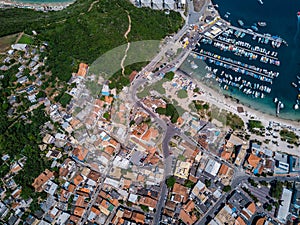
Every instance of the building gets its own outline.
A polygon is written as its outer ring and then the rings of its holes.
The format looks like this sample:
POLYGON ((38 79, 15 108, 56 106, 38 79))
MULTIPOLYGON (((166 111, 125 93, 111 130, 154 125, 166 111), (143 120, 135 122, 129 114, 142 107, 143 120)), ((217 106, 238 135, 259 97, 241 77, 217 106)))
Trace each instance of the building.
POLYGON ((287 217, 289 213, 289 210, 292 197, 292 191, 289 190, 285 188, 284 187, 283 192, 281 198, 281 205, 279 207, 277 218, 279 221, 285 224, 287 221, 287 217))
POLYGON ((216 176, 221 166, 221 164, 212 159, 209 159, 208 163, 206 165, 205 170, 204 168, 205 172, 206 172, 212 175, 212 176, 216 176))

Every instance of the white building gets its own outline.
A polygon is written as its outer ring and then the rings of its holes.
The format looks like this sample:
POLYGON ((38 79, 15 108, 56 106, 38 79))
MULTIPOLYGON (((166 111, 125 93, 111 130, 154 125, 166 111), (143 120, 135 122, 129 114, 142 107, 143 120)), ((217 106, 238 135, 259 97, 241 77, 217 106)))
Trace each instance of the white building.
POLYGON ((163 0, 152 0, 152 7, 153 9, 157 9, 162 10, 163 8, 163 0))
POLYGON ((288 190, 289 189, 284 188, 283 191, 281 198, 282 203, 281 204, 278 211, 277 219, 281 222, 285 224, 288 215, 291 202, 292 195, 292 191, 288 190))
POLYGON ((175 1, 173 0, 166 0, 164 1, 165 5, 164 4, 165 9, 174 10, 175 8, 175 1))
POLYGON ((141 0, 141 6, 144 7, 150 7, 151 9, 151 0, 141 0))
POLYGON ((205 168, 205 172, 206 172, 212 175, 212 176, 216 176, 221 166, 221 164, 212 159, 209 159, 209 160, 205 168))

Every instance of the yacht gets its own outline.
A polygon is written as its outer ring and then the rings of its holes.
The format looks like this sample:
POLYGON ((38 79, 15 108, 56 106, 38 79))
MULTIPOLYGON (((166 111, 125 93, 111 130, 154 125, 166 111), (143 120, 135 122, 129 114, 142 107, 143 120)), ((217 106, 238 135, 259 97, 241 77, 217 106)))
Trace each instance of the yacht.
POLYGON ((262 0, 258 0, 259 4, 263 5, 264 4, 262 0))

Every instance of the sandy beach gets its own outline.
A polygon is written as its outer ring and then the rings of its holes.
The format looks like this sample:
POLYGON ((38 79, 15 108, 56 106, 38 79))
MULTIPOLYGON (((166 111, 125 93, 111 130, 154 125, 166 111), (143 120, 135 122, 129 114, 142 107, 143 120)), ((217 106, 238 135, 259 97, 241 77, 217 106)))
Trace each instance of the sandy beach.
POLYGON ((32 9, 40 11, 58 11, 63 9, 74 3, 77 0, 71 0, 67 2, 51 2, 37 3, 25 2, 21 2, 10 0, 0 0, 0 7, 3 8, 11 7, 24 8, 32 9))

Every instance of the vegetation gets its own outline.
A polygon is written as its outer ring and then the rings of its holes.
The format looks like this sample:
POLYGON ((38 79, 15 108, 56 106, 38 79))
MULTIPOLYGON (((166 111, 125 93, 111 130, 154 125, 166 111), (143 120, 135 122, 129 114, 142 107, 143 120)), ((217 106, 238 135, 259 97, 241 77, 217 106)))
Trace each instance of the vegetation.
POLYGON ((149 212, 149 207, 144 205, 140 205, 141 209, 145 212, 149 212))
POLYGON ((32 37, 26 34, 23 34, 21 38, 19 39, 18 43, 25 44, 33 44, 34 41, 32 37))
POLYGON ((297 146, 299 139, 299 137, 292 131, 286 130, 288 129, 284 129, 280 131, 280 133, 281 139, 286 141, 291 144, 296 144, 297 146))
POLYGON ((242 119, 237 115, 230 112, 231 113, 227 113, 226 120, 226 125, 230 127, 234 130, 241 129, 244 127, 244 123, 242 119))
POLYGON ((182 161, 186 161, 184 160, 186 159, 184 155, 181 154, 178 156, 178 160, 182 161))
POLYGON ((248 122, 248 126, 249 130, 252 130, 256 128, 259 129, 265 128, 264 127, 261 122, 262 121, 256 120, 249 120, 248 122))
POLYGON ((166 184, 168 188, 172 188, 176 182, 176 178, 173 176, 170 177, 166 179, 166 184))
POLYGON ((177 92, 177 97, 181 99, 187 98, 188 96, 187 91, 182 89, 177 92))
POLYGON ((109 112, 105 112, 103 115, 103 118, 107 119, 105 120, 110 120, 110 116, 109 112))
POLYGON ((14 34, 12 35, 8 35, 0 38, 0 52, 4 52, 8 50, 10 48, 11 44, 15 43, 16 39, 17 41, 18 34, 14 34))
POLYGON ((190 180, 185 180, 184 185, 185 187, 192 188, 194 186, 194 182, 193 182, 190 180))
POLYGON ((65 93, 60 97, 59 101, 63 107, 66 107, 71 100, 72 98, 72 96, 66 93, 65 93))
POLYGON ((226 192, 232 191, 231 190, 231 186, 229 185, 227 185, 223 187, 223 191, 226 192))
POLYGON ((68 81, 72 72, 76 70, 79 62, 85 62, 90 64, 101 55, 110 50, 127 42, 123 36, 128 27, 127 10, 131 17, 132 26, 128 38, 130 42, 142 40, 159 40, 165 36, 179 29, 182 23, 179 13, 172 12, 168 15, 161 11, 156 11, 146 8, 137 8, 128 1, 124 0, 113 0, 111 1, 101 0, 94 5, 92 10, 88 12, 88 9, 93 0, 78 0, 76 3, 62 11, 45 13, 24 9, 0 9, 1 16, 0 21, 1 25, 0 30, 0 36, 17 33, 24 31, 29 34, 34 30, 38 32, 38 39, 48 42, 50 53, 48 58, 49 68, 54 76, 64 81, 68 81))
POLYGON ((173 79, 175 74, 173 73, 175 72, 169 71, 171 72, 167 72, 164 77, 164 78, 170 81, 173 79))
POLYGON ((167 103, 166 108, 158 107, 156 110, 157 113, 161 115, 165 115, 169 117, 170 117, 170 119, 172 123, 176 123, 178 118, 179 118, 179 115, 174 105, 170 104, 168 104, 167 103))
POLYGON ((277 180, 275 180, 270 183, 271 185, 270 192, 270 196, 277 199, 280 199, 282 194, 283 188, 283 183, 277 180))
POLYGON ((211 185, 211 180, 209 179, 205 179, 205 185, 208 189, 211 185))

